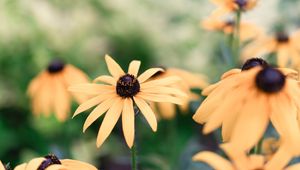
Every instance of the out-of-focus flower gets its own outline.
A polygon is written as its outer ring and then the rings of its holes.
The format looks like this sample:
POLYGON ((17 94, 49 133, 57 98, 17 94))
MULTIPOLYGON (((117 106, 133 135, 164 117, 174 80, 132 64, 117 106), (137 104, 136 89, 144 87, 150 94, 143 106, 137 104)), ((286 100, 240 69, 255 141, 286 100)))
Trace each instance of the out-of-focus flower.
MULTIPOLYGON (((65 121, 68 117, 68 113, 70 112, 71 98, 72 100, 71 94, 67 91, 68 86, 75 84, 81 83, 85 83, 89 82, 87 75, 77 68, 73 66, 68 64, 64 64, 61 60, 53 60, 49 65, 47 69, 43 71, 35 78, 30 82, 28 89, 28 94, 32 101, 32 110, 35 115, 43 114, 47 116, 53 112, 60 121, 65 121)), ((86 100, 88 96, 77 95, 79 94, 73 94, 74 98, 80 103, 86 100)))
POLYGON ((112 76, 104 75, 105 76, 100 76, 93 81, 96 82, 102 82, 106 84, 98 84, 94 83, 71 86, 68 90, 75 92, 94 95, 94 97, 80 105, 74 114, 75 116, 84 111, 97 105, 97 107, 93 110, 84 123, 83 132, 97 119, 106 112, 107 112, 100 127, 97 139, 97 147, 100 147, 105 140, 109 135, 122 113, 122 123, 125 140, 130 148, 133 146, 135 128, 134 123, 135 118, 134 107, 135 103, 149 124, 153 131, 157 131, 157 121, 154 113, 146 101, 153 102, 167 102, 179 104, 184 103, 185 93, 176 88, 172 87, 173 84, 178 82, 181 78, 174 76, 150 81, 146 81, 158 72, 163 71, 161 68, 150 68, 137 77, 140 65, 140 61, 133 60, 129 66, 128 73, 125 73, 122 69, 108 54, 105 58, 109 71, 112 76))
MULTIPOLYGON (((188 94, 188 98, 185 99, 182 105, 179 106, 180 110, 184 112, 187 112, 189 103, 191 100, 195 100, 199 98, 199 96, 192 92, 191 91, 192 88, 202 89, 208 85, 207 80, 207 78, 203 75, 191 73, 187 71, 181 69, 175 68, 168 68, 163 72, 159 72, 153 76, 150 80, 165 78, 173 76, 177 76, 181 78, 181 80, 176 83, 173 84, 172 87, 179 89, 187 94, 188 94)), ((176 112, 176 104, 164 102, 157 103, 151 102, 153 103, 150 103, 153 110, 155 110, 155 113, 158 113, 157 117, 160 117, 164 119, 171 119, 175 116, 176 112)))
POLYGON ((262 155, 253 154, 251 155, 247 155, 244 153, 237 150, 228 148, 225 144, 222 148, 226 153, 230 159, 231 160, 228 160, 212 152, 206 151, 201 152, 195 155, 193 158, 194 161, 199 161, 204 162, 208 164, 212 167, 217 170, 299 170, 300 168, 300 164, 290 165, 292 166, 286 167, 286 166, 291 159, 291 157, 290 156, 285 154, 284 149, 281 149, 276 152, 276 156, 274 156, 271 160, 267 161, 267 159, 262 155))
POLYGON ((297 109, 300 105, 300 90, 298 85, 298 81, 285 75, 294 74, 295 71, 285 71, 285 74, 279 69, 275 69, 267 65, 260 60, 254 59, 245 63, 241 72, 237 73, 237 70, 225 73, 220 81, 206 88, 203 93, 208 95, 196 112, 193 118, 197 123, 205 124, 203 132, 208 133, 222 125, 222 132, 223 140, 233 143, 235 147, 241 150, 249 150, 261 139, 270 120, 280 135, 283 142, 285 141, 289 143, 291 147, 291 154, 300 154, 299 144, 300 140, 300 132, 297 120, 297 109))
POLYGON ((213 12, 212 15, 216 17, 220 16, 233 12, 240 10, 243 11, 247 11, 253 9, 256 5, 258 0, 211 0, 214 4, 218 6, 213 12))
POLYGON ((278 66, 283 67, 291 66, 295 67, 300 65, 300 34, 300 30, 298 31, 297 31, 293 34, 289 35, 285 32, 279 32, 277 33, 273 36, 268 36, 264 35, 259 38, 245 47, 245 48, 242 52, 242 56, 243 60, 245 60, 256 56, 260 56, 271 53, 276 53, 277 57, 277 62, 278 66))
MULTIPOLYGON (((225 34, 233 34, 235 25, 235 21, 231 19, 225 20, 213 17, 208 17, 208 18, 204 20, 201 22, 201 26, 205 29, 209 31, 220 31, 224 33, 225 34)), ((247 22, 241 22, 240 25, 240 37, 241 41, 245 41, 249 40, 254 39, 259 36, 262 32, 261 29, 254 24, 247 22)))
POLYGON ((97 170, 97 168, 90 164, 75 160, 67 159, 59 159, 54 155, 46 155, 48 156, 37 158, 35 158, 31 160, 27 163, 22 163, 24 164, 19 165, 14 169, 16 170, 97 170))

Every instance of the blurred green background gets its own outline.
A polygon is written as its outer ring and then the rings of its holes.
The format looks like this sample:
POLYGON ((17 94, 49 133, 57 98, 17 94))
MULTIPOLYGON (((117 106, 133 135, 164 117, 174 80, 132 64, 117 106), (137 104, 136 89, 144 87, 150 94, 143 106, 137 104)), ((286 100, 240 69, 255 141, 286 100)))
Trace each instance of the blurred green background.
MULTIPOLYGON (((13 167, 22 162, 54 152, 59 158, 71 158, 89 162, 104 170, 130 169, 130 152, 124 141, 119 121, 112 134, 100 149, 96 149, 95 139, 101 120, 97 121, 84 135, 81 128, 88 113, 83 114, 65 123, 59 123, 55 117, 46 118, 42 117, 36 118, 32 116, 29 99, 26 95, 26 90, 30 80, 46 67, 52 59, 59 57, 85 71, 92 79, 101 74, 107 73, 104 58, 104 54, 111 54, 125 69, 131 60, 137 59, 142 61, 142 71, 152 66, 162 65, 170 67, 177 67, 200 73, 206 74, 212 82, 218 80, 220 74, 230 68, 224 62, 222 45, 224 41, 223 35, 204 31, 199 26, 199 22, 215 7, 207 0, 85 0, 0 0, 0 159, 6 163, 10 162, 13 167)), ((191 104, 189 114, 177 114, 176 118, 169 121, 163 120, 159 122, 158 133, 153 133, 142 118, 137 119, 137 141, 140 167, 144 170, 161 169, 161 170, 176 169, 190 170, 203 169, 205 165, 191 162, 191 156, 202 149, 217 150, 218 133, 206 136, 201 135, 201 127, 190 118, 201 101, 196 101, 191 104)), ((246 14, 245 18, 258 24, 266 30, 271 30, 273 25, 279 23, 292 28, 299 25, 300 3, 296 0, 274 0, 270 1, 260 1, 258 7, 246 14)), ((78 106, 74 102, 72 112, 78 106)))

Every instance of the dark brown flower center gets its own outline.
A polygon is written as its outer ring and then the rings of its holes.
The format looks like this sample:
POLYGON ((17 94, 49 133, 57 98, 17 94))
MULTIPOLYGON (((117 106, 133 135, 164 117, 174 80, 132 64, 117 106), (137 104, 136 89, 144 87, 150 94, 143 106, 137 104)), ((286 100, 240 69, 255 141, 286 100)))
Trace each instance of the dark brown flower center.
POLYGON ((127 74, 123 76, 118 79, 116 89, 118 95, 122 97, 132 97, 136 95, 140 90, 140 85, 138 81, 133 75, 127 74))
POLYGON ((266 93, 274 93, 278 92, 284 87, 285 83, 285 76, 279 71, 275 69, 270 67, 265 67, 267 68, 263 68, 261 71, 260 70, 256 76, 256 82, 255 82, 258 89, 266 93))
POLYGON ((54 60, 49 64, 47 69, 49 73, 56 73, 60 72, 64 69, 65 63, 62 61, 57 59, 55 60, 54 60))
POLYGON ((268 63, 264 60, 260 58, 250 58, 252 59, 248 59, 244 64, 242 67, 242 71, 251 69, 252 68, 258 66, 267 67, 268 65, 268 63))
POLYGON ((235 3, 238 5, 239 9, 245 9, 245 8, 247 4, 247 0, 235 0, 235 3))
POLYGON ((38 168, 37 170, 44 170, 48 167, 54 164, 61 164, 61 163, 58 158, 54 155, 52 154, 50 154, 44 157, 46 160, 44 160, 38 168))
POLYGON ((234 26, 235 25, 235 21, 230 19, 226 21, 225 22, 225 26, 234 26))
POLYGON ((280 43, 285 43, 289 41, 289 37, 286 33, 282 32, 280 32, 276 34, 276 40, 280 43))

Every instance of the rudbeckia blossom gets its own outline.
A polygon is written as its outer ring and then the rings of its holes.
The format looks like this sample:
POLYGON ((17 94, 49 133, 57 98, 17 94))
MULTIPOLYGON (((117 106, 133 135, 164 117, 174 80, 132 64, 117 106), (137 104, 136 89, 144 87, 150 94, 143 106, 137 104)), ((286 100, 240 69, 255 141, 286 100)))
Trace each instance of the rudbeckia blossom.
POLYGON ((283 69, 285 73, 281 71, 264 64, 260 59, 252 59, 245 63, 243 67, 243 71, 231 70, 223 75, 220 81, 204 89, 203 93, 208 95, 196 112, 193 118, 197 123, 205 124, 203 131, 205 133, 209 133, 222 125, 222 135, 224 141, 233 143, 235 147, 244 150, 250 150, 260 139, 263 135, 270 120, 281 137, 282 141, 289 142, 291 146, 294 146, 293 154, 300 154, 299 144, 300 140, 300 133, 297 120, 297 108, 300 108, 300 91, 297 80, 285 76, 293 74, 296 72, 283 69))
POLYGON ((157 73, 164 70, 160 68, 152 68, 145 71, 145 72, 138 76, 138 73, 140 65, 140 61, 135 60, 131 62, 127 74, 123 70, 110 56, 106 55, 105 58, 109 72, 113 76, 103 75, 95 79, 94 82, 102 82, 106 84, 98 84, 94 83, 77 85, 70 87, 69 90, 86 94, 94 95, 94 97, 80 105, 74 114, 75 116, 84 111, 95 106, 95 109, 89 115, 84 124, 83 131, 84 131, 95 121, 106 112, 106 114, 100 127, 97 138, 97 147, 100 147, 105 140, 109 135, 120 117, 122 117, 122 126, 125 139, 130 149, 133 145, 135 128, 134 125, 135 118, 134 105, 137 106, 154 132, 157 130, 157 121, 154 113, 147 102, 168 102, 178 104, 182 104, 186 95, 185 93, 176 88, 172 87, 173 84, 179 82, 180 78, 174 76, 148 81, 147 80, 157 73))
POLYGON ((295 67, 300 65, 300 48, 299 44, 300 36, 300 31, 297 31, 293 34, 289 35, 285 32, 279 32, 277 33, 273 36, 267 36, 265 35, 246 46, 242 53, 242 56, 244 60, 248 59, 254 56, 259 56, 274 53, 277 55, 277 62, 278 66, 283 67, 285 67, 290 66, 295 67))
MULTIPOLYGON (((235 26, 235 21, 230 19, 228 20, 224 20, 213 17, 209 17, 201 22, 201 26, 205 29, 209 31, 220 31, 224 33, 225 34, 229 34, 227 35, 233 34, 235 26)), ((240 37, 241 41, 246 41, 252 39, 254 39, 260 35, 262 31, 255 25, 251 23, 247 22, 241 22, 240 25, 240 37)))
POLYGON ((193 160, 196 161, 204 162, 211 166, 213 168, 217 170, 299 170, 300 168, 300 163, 286 167, 288 163, 291 159, 292 158, 286 155, 285 154, 285 153, 280 150, 275 154, 277 155, 271 158, 273 159, 268 160, 262 155, 253 154, 251 155, 247 155, 244 153, 235 150, 227 149, 226 147, 222 147, 230 159, 231 160, 228 160, 212 152, 206 151, 201 152, 197 154, 193 157, 193 160))
MULTIPOLYGON (((181 78, 181 80, 176 83, 173 84, 172 87, 179 89, 184 92, 189 96, 185 99, 182 105, 179 105, 180 110, 184 112, 187 112, 189 103, 191 100, 195 100, 199 98, 199 96, 194 93, 191 92, 191 89, 195 88, 202 89, 208 85, 207 80, 207 78, 203 75, 198 74, 194 74, 184 70, 175 68, 168 68, 163 72, 159 72, 154 75, 150 80, 160 79, 169 77, 173 76, 177 76, 181 78)), ((170 119, 174 117, 176 113, 176 104, 165 102, 156 103, 152 102, 151 104, 150 102, 152 109, 156 112, 154 113, 159 113, 158 116, 164 119, 170 119)))
MULTIPOLYGON (((66 64, 59 60, 53 60, 49 65, 47 69, 43 71, 35 78, 30 82, 28 89, 28 94, 32 101, 32 110, 35 115, 43 114, 47 116, 51 114, 51 113, 55 113, 56 117, 61 121, 65 121, 68 117, 70 110, 72 97, 71 93, 67 89, 69 85, 80 83, 84 83, 88 82, 88 77, 80 70, 72 65, 66 64)), ((87 96, 83 96, 75 94, 72 94, 79 103, 85 101, 87 96)))
POLYGON ((23 164, 17 166, 14 170, 97 170, 97 168, 91 165, 80 161, 68 159, 59 159, 54 155, 46 155, 48 156, 37 158, 35 158, 31 160, 27 163, 23 163, 23 164))
POLYGON ((217 4, 217 9, 213 11, 212 15, 216 17, 219 16, 220 16, 233 12, 240 10, 243 11, 247 11, 253 9, 256 5, 258 0, 211 0, 216 6, 217 4))

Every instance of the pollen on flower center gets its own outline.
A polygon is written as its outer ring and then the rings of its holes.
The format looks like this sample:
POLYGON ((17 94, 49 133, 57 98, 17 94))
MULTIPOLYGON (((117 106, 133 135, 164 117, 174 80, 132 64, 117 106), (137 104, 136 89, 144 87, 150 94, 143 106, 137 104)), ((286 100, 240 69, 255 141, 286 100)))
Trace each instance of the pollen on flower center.
POLYGON ((49 73, 57 73, 63 70, 65 65, 63 61, 59 60, 54 60, 49 64, 47 69, 49 73))
POLYGON ((256 76, 256 82, 255 82, 258 89, 264 92, 269 93, 274 93, 278 92, 284 87, 285 81, 285 76, 279 71, 275 69, 270 67, 267 67, 258 72, 258 73, 256 76))
POLYGON ((235 0, 235 3, 240 7, 238 8, 243 9, 247 4, 247 0, 235 0))
POLYGON ((276 37, 277 41, 281 43, 285 43, 289 41, 289 37, 286 33, 282 32, 278 32, 280 33, 277 33, 276 37))
POLYGON ((37 170, 44 170, 48 167, 54 164, 61 164, 61 163, 58 158, 54 155, 52 154, 50 154, 44 157, 46 160, 44 160, 38 168, 37 170))
POLYGON ((258 66, 267 67, 268 65, 268 63, 264 60, 260 58, 250 58, 252 59, 248 59, 244 64, 242 67, 242 71, 251 69, 252 68, 256 66, 258 66))
POLYGON ((128 74, 125 75, 119 78, 119 80, 117 82, 116 90, 118 95, 122 97, 132 97, 137 94, 140 90, 140 85, 138 81, 135 77, 135 76, 128 74))

